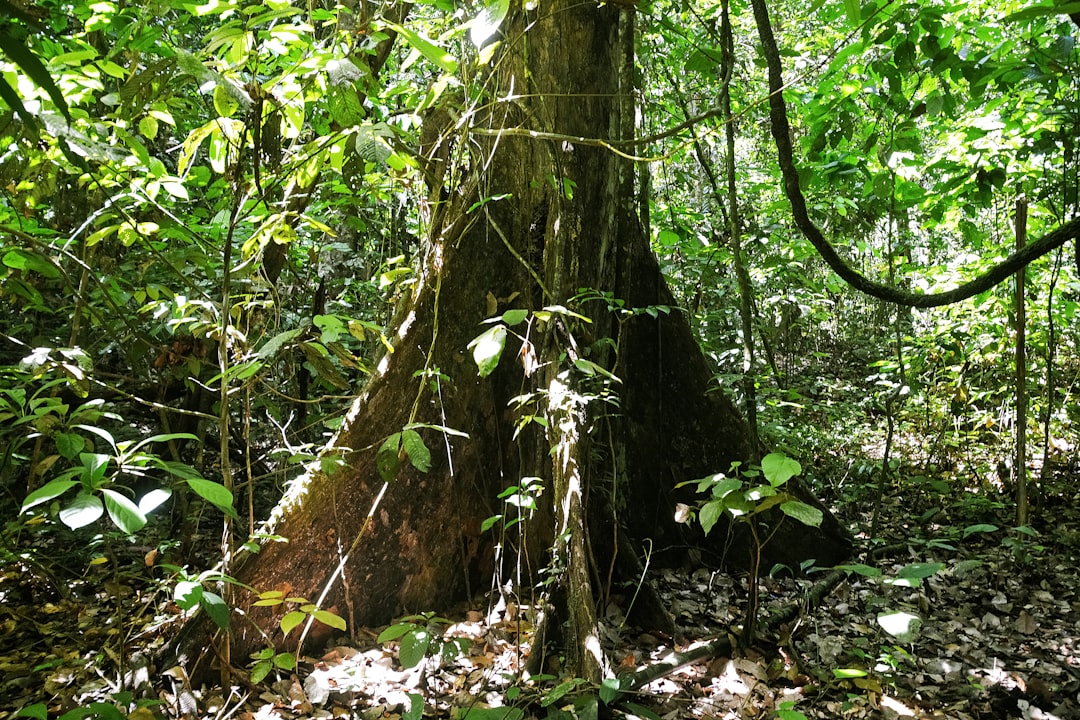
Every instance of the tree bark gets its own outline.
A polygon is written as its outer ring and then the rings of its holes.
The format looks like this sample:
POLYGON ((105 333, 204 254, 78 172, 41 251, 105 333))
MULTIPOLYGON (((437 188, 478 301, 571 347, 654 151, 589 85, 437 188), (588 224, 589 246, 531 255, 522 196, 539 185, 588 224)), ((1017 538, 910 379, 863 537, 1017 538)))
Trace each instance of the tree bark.
MULTIPOLYGON (((674 485, 718 471, 753 455, 743 419, 715 383, 683 313, 677 309, 635 216, 633 163, 597 144, 575 143, 572 137, 630 140, 635 117, 631 84, 634 10, 627 6, 557 0, 531 12, 513 9, 499 33, 502 44, 483 101, 453 151, 445 205, 436 209, 422 269, 397 321, 393 353, 383 359, 320 465, 293 483, 267 528, 290 542, 269 542, 239 567, 237 578, 259 591, 276 590, 313 601, 344 616, 350 629, 385 623, 398 614, 444 608, 457 598, 486 591, 520 566, 519 604, 540 605, 529 593, 537 577, 554 578, 555 627, 563 626, 570 672, 598 681, 605 668, 596 621, 596 601, 612 582, 635 580, 639 562, 625 553, 651 543, 657 560, 684 564, 691 549, 704 549, 704 560, 721 561, 729 539, 719 527, 709 539, 673 519, 676 501, 695 502, 692 491, 674 485), (431 454, 431 468, 420 473, 401 452, 401 469, 385 487, 379 475, 378 452, 386 437, 416 426, 431 454), (483 380, 466 347, 508 308, 528 311, 528 321, 510 327, 501 363, 483 380), (541 478, 543 489, 525 523, 482 533, 484 519, 506 511, 498 494, 529 479, 541 478), (510 126, 549 133, 542 139, 497 132, 510 126), (434 425, 468 435, 442 434, 434 425)), ((846 533, 829 515, 820 531, 788 521, 767 550, 774 561, 794 564, 812 555, 823 565, 841 559, 850 548, 846 533)), ((249 599, 233 613, 234 659, 268 645, 295 651, 296 635, 283 639, 276 625, 288 607, 254 607, 249 599)), ((180 647, 205 647, 205 628, 194 627, 180 647)), ((747 552, 736 550, 729 559, 742 562, 747 552)))

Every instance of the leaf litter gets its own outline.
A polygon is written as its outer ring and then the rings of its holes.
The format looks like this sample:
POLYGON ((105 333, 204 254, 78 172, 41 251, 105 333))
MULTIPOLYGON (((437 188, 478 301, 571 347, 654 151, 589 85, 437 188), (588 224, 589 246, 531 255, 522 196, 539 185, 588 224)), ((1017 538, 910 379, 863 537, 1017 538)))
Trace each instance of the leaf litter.
MULTIPOLYGON (((676 623, 677 637, 630 626, 625 619, 629 597, 613 597, 601 615, 602 638, 615 676, 624 677, 718 638, 730 638, 734 651, 701 659, 663 674, 631 692, 619 692, 618 680, 600 689, 565 676, 555 655, 535 677, 524 672, 533 632, 531 609, 500 602, 491 607, 460 607, 445 624, 429 626, 440 644, 456 637, 455 652, 427 654, 414 667, 403 667, 399 641, 377 643, 382 628, 359 630, 357 643, 335 645, 302 660, 294 671, 274 670, 259 684, 237 669, 238 683, 229 688, 192 688, 180 668, 154 668, 150 659, 161 642, 161 629, 179 613, 161 587, 135 568, 122 574, 92 567, 67 588, 39 568, 16 559, 0 575, 0 720, 46 711, 50 718, 81 707, 82 717, 271 720, 301 718, 569 718, 573 717, 724 718, 849 718, 1062 719, 1080 717, 1080 594, 1075 586, 1080 542, 1077 496, 1052 497, 1038 517, 1042 536, 1000 529, 1000 517, 971 518, 957 511, 953 526, 939 513, 936 526, 911 527, 898 520, 878 540, 896 541, 882 560, 853 559, 846 579, 815 608, 805 607, 812 585, 823 573, 761 579, 762 622, 781 607, 800 605, 798 617, 746 649, 736 647, 746 595, 746 578, 702 568, 664 568, 650 574, 676 623)), ((913 515, 898 499, 884 509, 899 519, 913 515)))

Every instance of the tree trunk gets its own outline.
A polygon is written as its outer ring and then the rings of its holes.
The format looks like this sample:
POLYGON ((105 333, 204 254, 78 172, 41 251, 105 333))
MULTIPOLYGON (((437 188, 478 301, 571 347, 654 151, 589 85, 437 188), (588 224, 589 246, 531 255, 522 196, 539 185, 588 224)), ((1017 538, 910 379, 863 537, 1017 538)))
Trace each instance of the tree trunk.
MULTIPOLYGON (((296 481, 274 514, 269 530, 290 542, 269 542, 239 567, 237 578, 260 592, 274 590, 315 601, 345 617, 350 629, 385 623, 398 614, 445 608, 454 600, 515 581, 515 590, 527 594, 538 577, 554 578, 555 609, 573 673, 598 681, 605 666, 595 622, 598 594, 640 565, 629 554, 651 543, 655 557, 670 563, 686 562, 688 548, 705 549, 704 559, 720 562, 727 539, 721 527, 708 539, 674 520, 675 502, 696 500, 675 484, 728 469, 732 461, 751 457, 746 424, 715 384, 710 368, 668 290, 635 215, 633 162, 583 137, 617 142, 631 139, 634 115, 632 87, 633 8, 556 0, 531 13, 514 9, 504 22, 489 88, 460 139, 445 204, 436 209, 421 272, 396 325, 394 347, 353 407, 322 466, 296 481), (482 323, 511 309, 528 311, 527 320, 510 327, 501 361, 489 377, 479 378, 468 344, 490 326, 482 323), (481 531, 485 518, 508 513, 499 493, 525 484, 539 477, 542 490, 525 523, 481 531), (411 466, 407 451, 379 454, 384 439, 415 426, 432 456, 427 473, 411 466), (397 460, 402 466, 385 488, 379 475, 397 460), (542 133, 501 132, 510 127, 542 133)), ((849 548, 846 534, 829 515, 821 531, 788 522, 769 548, 771 560, 793 564, 811 555, 824 565, 842 558, 849 548)), ((234 659, 270 644, 295 651, 297 635, 284 640, 276 624, 288 607, 256 607, 240 596, 233 622, 234 659)), ((186 636, 189 647, 205 647, 205 631, 196 627, 186 636)), ((742 563, 747 552, 736 550, 729 560, 742 563)), ((538 605, 538 598, 521 597, 519 604, 538 605)))

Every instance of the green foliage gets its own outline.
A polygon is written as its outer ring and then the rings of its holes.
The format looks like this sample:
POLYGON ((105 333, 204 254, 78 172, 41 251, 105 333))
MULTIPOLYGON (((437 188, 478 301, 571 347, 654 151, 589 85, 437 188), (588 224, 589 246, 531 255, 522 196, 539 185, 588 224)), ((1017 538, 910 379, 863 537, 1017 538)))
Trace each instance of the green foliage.
POLYGON ((762 459, 760 470, 768 484, 747 484, 746 480, 759 477, 759 469, 752 468, 732 477, 719 473, 694 482, 699 493, 708 493, 711 497, 698 510, 698 518, 705 532, 709 533, 725 512, 731 515, 735 520, 744 522, 775 507, 788 516, 806 525, 816 527, 822 522, 823 514, 819 509, 795 499, 791 494, 777 490, 802 471, 801 464, 781 453, 771 453, 762 459))
POLYGON ((377 642, 382 643, 398 641, 398 657, 402 667, 407 669, 417 666, 426 658, 432 655, 438 655, 444 663, 451 663, 460 656, 467 652, 470 643, 467 639, 445 637, 439 629, 439 625, 450 625, 450 620, 429 613, 405 617, 383 630, 377 638, 377 642))

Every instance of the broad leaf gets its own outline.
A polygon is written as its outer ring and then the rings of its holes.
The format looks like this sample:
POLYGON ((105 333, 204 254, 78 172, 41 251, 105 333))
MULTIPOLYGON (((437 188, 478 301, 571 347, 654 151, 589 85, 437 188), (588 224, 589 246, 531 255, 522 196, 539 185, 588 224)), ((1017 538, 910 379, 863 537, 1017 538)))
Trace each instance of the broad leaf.
POLYGON ((384 24, 399 33, 415 50, 449 74, 455 74, 457 70, 457 63, 452 54, 417 32, 404 26, 388 22, 384 24))
POLYGON ((185 477, 184 480, 195 493, 213 505, 229 517, 235 519, 239 518, 233 506, 233 500, 231 492, 219 483, 200 478, 185 477))
POLYGON ((432 640, 431 633, 425 628, 419 628, 404 635, 401 639, 399 650, 399 659, 402 666, 407 669, 414 667, 420 663, 426 656, 432 640))
POLYGON ((507 331, 505 325, 499 324, 490 328, 469 343, 468 348, 472 350, 474 360, 477 366, 480 377, 487 377, 494 371, 498 364, 506 342, 507 331))
POLYGON ((217 626, 222 629, 228 629, 230 622, 230 611, 228 606, 222 597, 212 592, 203 590, 200 604, 217 626))
POLYGON ((98 497, 81 491, 69 505, 60 511, 59 516, 62 522, 73 530, 89 525, 99 519, 105 511, 101 501, 98 497))
POLYGON ((781 504, 780 508, 783 513, 799 521, 805 525, 812 527, 820 527, 823 517, 822 511, 808 504, 797 501, 788 501, 781 504))
POLYGON ((105 506, 111 519, 116 526, 128 535, 132 535, 145 526, 147 519, 134 502, 119 492, 107 488, 102 490, 102 494, 105 506))
POLYGON ((341 631, 346 631, 346 621, 340 616, 325 610, 315 610, 312 614, 317 621, 341 631))
POLYGON ((306 613, 296 610, 287 613, 283 616, 280 622, 280 627, 284 635, 287 636, 294 629, 305 621, 308 616, 306 613))
POLYGON ((415 430, 407 429, 401 433, 401 442, 407 456, 414 467, 421 472, 427 472, 431 467, 431 454, 418 433, 415 430))
POLYGON ((71 488, 79 484, 77 480, 60 479, 56 479, 31 493, 26 498, 20 512, 24 512, 35 506, 51 500, 61 495, 71 488))
POLYGON ((770 453, 763 458, 761 463, 762 471, 769 482, 773 487, 779 487, 795 476, 802 472, 801 466, 796 460, 792 459, 781 453, 770 453))

